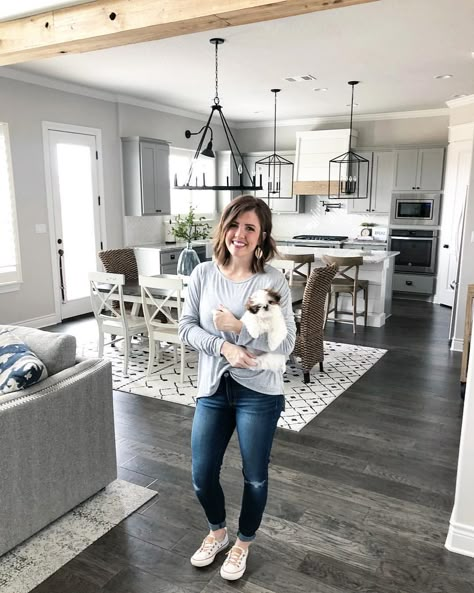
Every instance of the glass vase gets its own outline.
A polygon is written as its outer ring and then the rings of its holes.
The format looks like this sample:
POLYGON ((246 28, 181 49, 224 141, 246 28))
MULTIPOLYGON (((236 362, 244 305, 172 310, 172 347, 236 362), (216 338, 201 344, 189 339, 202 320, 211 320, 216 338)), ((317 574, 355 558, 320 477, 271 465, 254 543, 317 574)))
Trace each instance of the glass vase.
POLYGON ((183 276, 190 276, 193 270, 200 262, 199 258, 196 252, 191 246, 191 242, 188 242, 186 247, 182 250, 179 256, 177 267, 177 274, 183 276))

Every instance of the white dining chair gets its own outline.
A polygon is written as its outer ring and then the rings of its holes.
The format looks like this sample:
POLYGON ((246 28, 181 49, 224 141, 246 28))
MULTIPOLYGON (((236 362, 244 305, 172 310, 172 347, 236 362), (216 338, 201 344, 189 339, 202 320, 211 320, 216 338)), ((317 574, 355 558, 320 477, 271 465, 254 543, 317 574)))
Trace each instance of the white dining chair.
POLYGON ((99 335, 98 348, 98 355, 102 358, 105 342, 105 333, 109 334, 114 337, 106 344, 113 344, 117 341, 117 336, 124 341, 124 354, 123 371, 124 375, 128 375, 128 366, 132 335, 147 334, 147 326, 144 318, 136 316, 125 309, 123 294, 123 286, 125 282, 125 275, 105 272, 90 272, 89 277, 91 302, 93 311, 98 324, 99 335))
POLYGON ((160 341, 173 344, 174 346, 179 345, 180 355, 180 382, 184 383, 185 353, 185 346, 180 340, 178 333, 178 325, 181 314, 182 307, 183 279, 176 276, 167 275, 157 276, 145 276, 139 275, 139 283, 141 287, 142 304, 149 337, 149 359, 147 377, 151 375, 156 356, 160 351, 160 341))

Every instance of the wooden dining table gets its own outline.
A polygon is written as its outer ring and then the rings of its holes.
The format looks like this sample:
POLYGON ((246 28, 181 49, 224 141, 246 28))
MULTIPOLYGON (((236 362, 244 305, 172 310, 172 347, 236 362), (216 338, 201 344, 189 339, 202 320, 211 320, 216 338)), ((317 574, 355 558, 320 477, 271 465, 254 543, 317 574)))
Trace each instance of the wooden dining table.
MULTIPOLYGON (((141 289, 138 279, 135 281, 128 281, 122 286, 124 302, 128 302, 133 304, 132 309, 132 315, 137 315, 139 311, 142 302, 141 289)), ((298 286, 290 287, 293 304, 301 302, 304 289, 304 287, 298 286)), ((187 289, 187 284, 189 280, 189 276, 179 276, 183 280, 184 288, 182 293, 182 301, 185 300, 187 289)), ((166 292, 156 289, 149 289, 149 292, 155 297, 166 296, 166 292)), ((101 284, 99 288, 102 291, 106 292, 112 288, 112 285, 108 284, 101 284)), ((160 277, 177 278, 178 276, 169 274, 161 274, 154 277, 160 277)), ((173 296, 168 301, 171 308, 176 300, 173 296)))

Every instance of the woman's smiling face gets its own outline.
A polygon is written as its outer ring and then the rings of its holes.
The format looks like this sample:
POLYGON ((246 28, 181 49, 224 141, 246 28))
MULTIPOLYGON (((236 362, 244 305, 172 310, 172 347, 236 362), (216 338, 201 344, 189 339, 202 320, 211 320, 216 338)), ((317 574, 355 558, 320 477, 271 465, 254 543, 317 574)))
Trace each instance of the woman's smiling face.
POLYGON ((255 250, 260 242, 261 232, 261 228, 258 216, 254 210, 250 210, 241 213, 230 225, 226 233, 225 240, 226 247, 230 253, 232 258, 245 258, 251 261, 255 250))

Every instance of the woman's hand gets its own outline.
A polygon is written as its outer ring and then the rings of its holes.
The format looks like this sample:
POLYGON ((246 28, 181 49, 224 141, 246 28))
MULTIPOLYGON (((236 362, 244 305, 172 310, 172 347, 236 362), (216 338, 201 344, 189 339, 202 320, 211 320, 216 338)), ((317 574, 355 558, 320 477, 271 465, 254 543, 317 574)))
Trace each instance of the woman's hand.
POLYGON ((224 343, 221 349, 221 354, 225 357, 232 367, 237 368, 251 368, 256 366, 256 357, 250 353, 243 347, 224 342, 224 343))
POLYGON ((213 315, 213 321, 215 326, 217 330, 227 332, 233 332, 239 335, 242 328, 242 322, 235 317, 227 308, 222 305, 219 305, 218 309, 214 310, 213 315))

